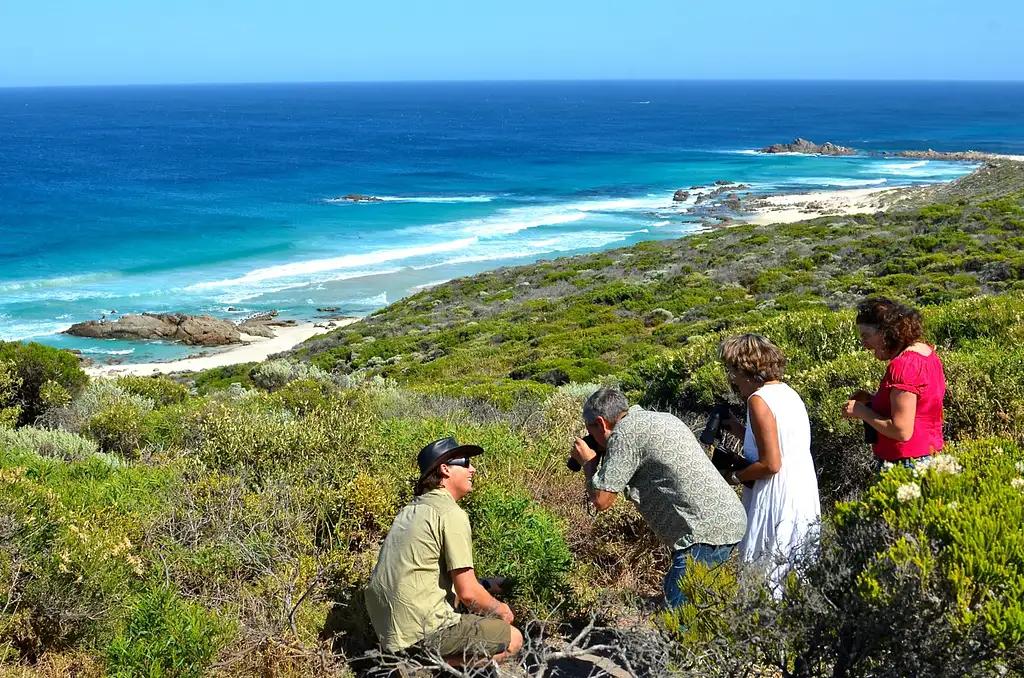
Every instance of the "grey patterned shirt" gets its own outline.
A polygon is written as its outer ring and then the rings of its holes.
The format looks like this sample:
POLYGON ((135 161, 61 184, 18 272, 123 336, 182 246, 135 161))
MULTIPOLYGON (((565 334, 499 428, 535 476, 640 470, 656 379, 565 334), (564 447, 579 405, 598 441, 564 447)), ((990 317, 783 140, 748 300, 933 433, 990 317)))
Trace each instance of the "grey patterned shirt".
POLYGON ((608 441, 607 450, 592 480, 592 488, 623 494, 637 506, 642 516, 654 532, 670 549, 681 550, 698 543, 716 546, 738 543, 746 531, 746 516, 740 499, 714 466, 687 425, 671 414, 647 411, 634 405, 616 425, 608 441))

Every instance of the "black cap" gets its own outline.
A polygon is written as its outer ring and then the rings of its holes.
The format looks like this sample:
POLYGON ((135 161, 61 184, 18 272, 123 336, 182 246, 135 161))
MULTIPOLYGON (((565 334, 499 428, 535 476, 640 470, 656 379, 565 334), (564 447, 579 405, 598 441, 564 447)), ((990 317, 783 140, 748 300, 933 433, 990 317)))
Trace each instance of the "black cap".
POLYGON ((430 443, 419 452, 417 460, 421 474, 421 480, 439 466, 449 460, 455 458, 476 456, 482 454, 484 450, 480 447, 475 445, 461 445, 452 437, 448 437, 430 443))

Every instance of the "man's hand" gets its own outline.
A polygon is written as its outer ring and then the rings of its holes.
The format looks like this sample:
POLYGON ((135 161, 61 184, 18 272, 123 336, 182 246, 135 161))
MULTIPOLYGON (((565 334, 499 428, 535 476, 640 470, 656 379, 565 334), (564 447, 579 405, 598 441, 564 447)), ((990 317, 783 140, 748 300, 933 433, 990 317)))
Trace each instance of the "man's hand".
POLYGON ((571 456, 582 466, 586 466, 590 462, 597 457, 597 453, 580 437, 576 437, 570 451, 571 456))
POLYGON ((510 608, 507 604, 498 602, 500 603, 491 610, 497 617, 510 624, 514 621, 514 615, 510 608))

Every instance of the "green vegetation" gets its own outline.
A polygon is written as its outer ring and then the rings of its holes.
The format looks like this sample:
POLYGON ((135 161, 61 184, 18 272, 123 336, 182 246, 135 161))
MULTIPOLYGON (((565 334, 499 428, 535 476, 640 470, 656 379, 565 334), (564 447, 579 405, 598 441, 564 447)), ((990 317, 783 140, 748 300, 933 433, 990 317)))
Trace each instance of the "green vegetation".
POLYGON ((771 596, 759 577, 730 566, 710 573, 694 567, 683 585, 692 601, 666 647, 674 666, 691 675, 980 675, 1024 672, 1024 503, 1024 346, 1024 171, 1006 162, 931 195, 945 201, 889 214, 823 218, 801 224, 732 227, 673 242, 659 242, 459 279, 404 299, 360 323, 307 342, 287 359, 224 368, 185 378, 87 379, 72 355, 34 344, 0 345, 0 663, 27 676, 347 675, 347 662, 373 644, 361 598, 379 546, 397 511, 411 498, 417 449, 447 434, 484 446, 476 490, 469 498, 479 574, 514 576, 513 602, 519 617, 576 624, 592 615, 618 619, 636 597, 658 593, 666 554, 625 501, 595 519, 585 515, 580 478, 563 465, 584 398, 601 383, 620 382, 634 399, 697 419, 706 407, 729 392, 714 352, 723 335, 744 331, 763 332, 785 349, 790 361, 787 378, 808 404, 826 514, 822 549, 780 597, 771 596), (874 386, 884 366, 860 348, 851 306, 873 291, 889 293, 924 307, 928 338, 941 350, 949 382, 946 414, 950 456, 917 473, 897 467, 876 479, 859 428, 837 415, 851 388, 874 386))

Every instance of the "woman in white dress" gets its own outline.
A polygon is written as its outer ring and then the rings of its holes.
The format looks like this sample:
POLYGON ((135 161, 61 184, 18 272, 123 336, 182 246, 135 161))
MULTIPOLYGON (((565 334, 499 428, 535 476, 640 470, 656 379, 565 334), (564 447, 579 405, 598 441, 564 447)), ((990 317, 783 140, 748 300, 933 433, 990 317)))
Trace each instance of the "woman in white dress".
POLYGON ((761 563, 767 570, 769 583, 778 596, 787 573, 801 554, 816 548, 820 518, 820 502, 816 475, 810 451, 810 426, 805 406, 799 395, 782 381, 786 360, 780 349, 763 336, 750 334, 726 338, 719 348, 719 356, 727 368, 729 381, 747 402, 748 416, 745 428, 733 419, 727 422, 735 434, 744 438, 743 454, 750 465, 727 476, 731 484, 744 484, 742 498, 748 519, 747 531, 738 548, 743 561, 761 563))

